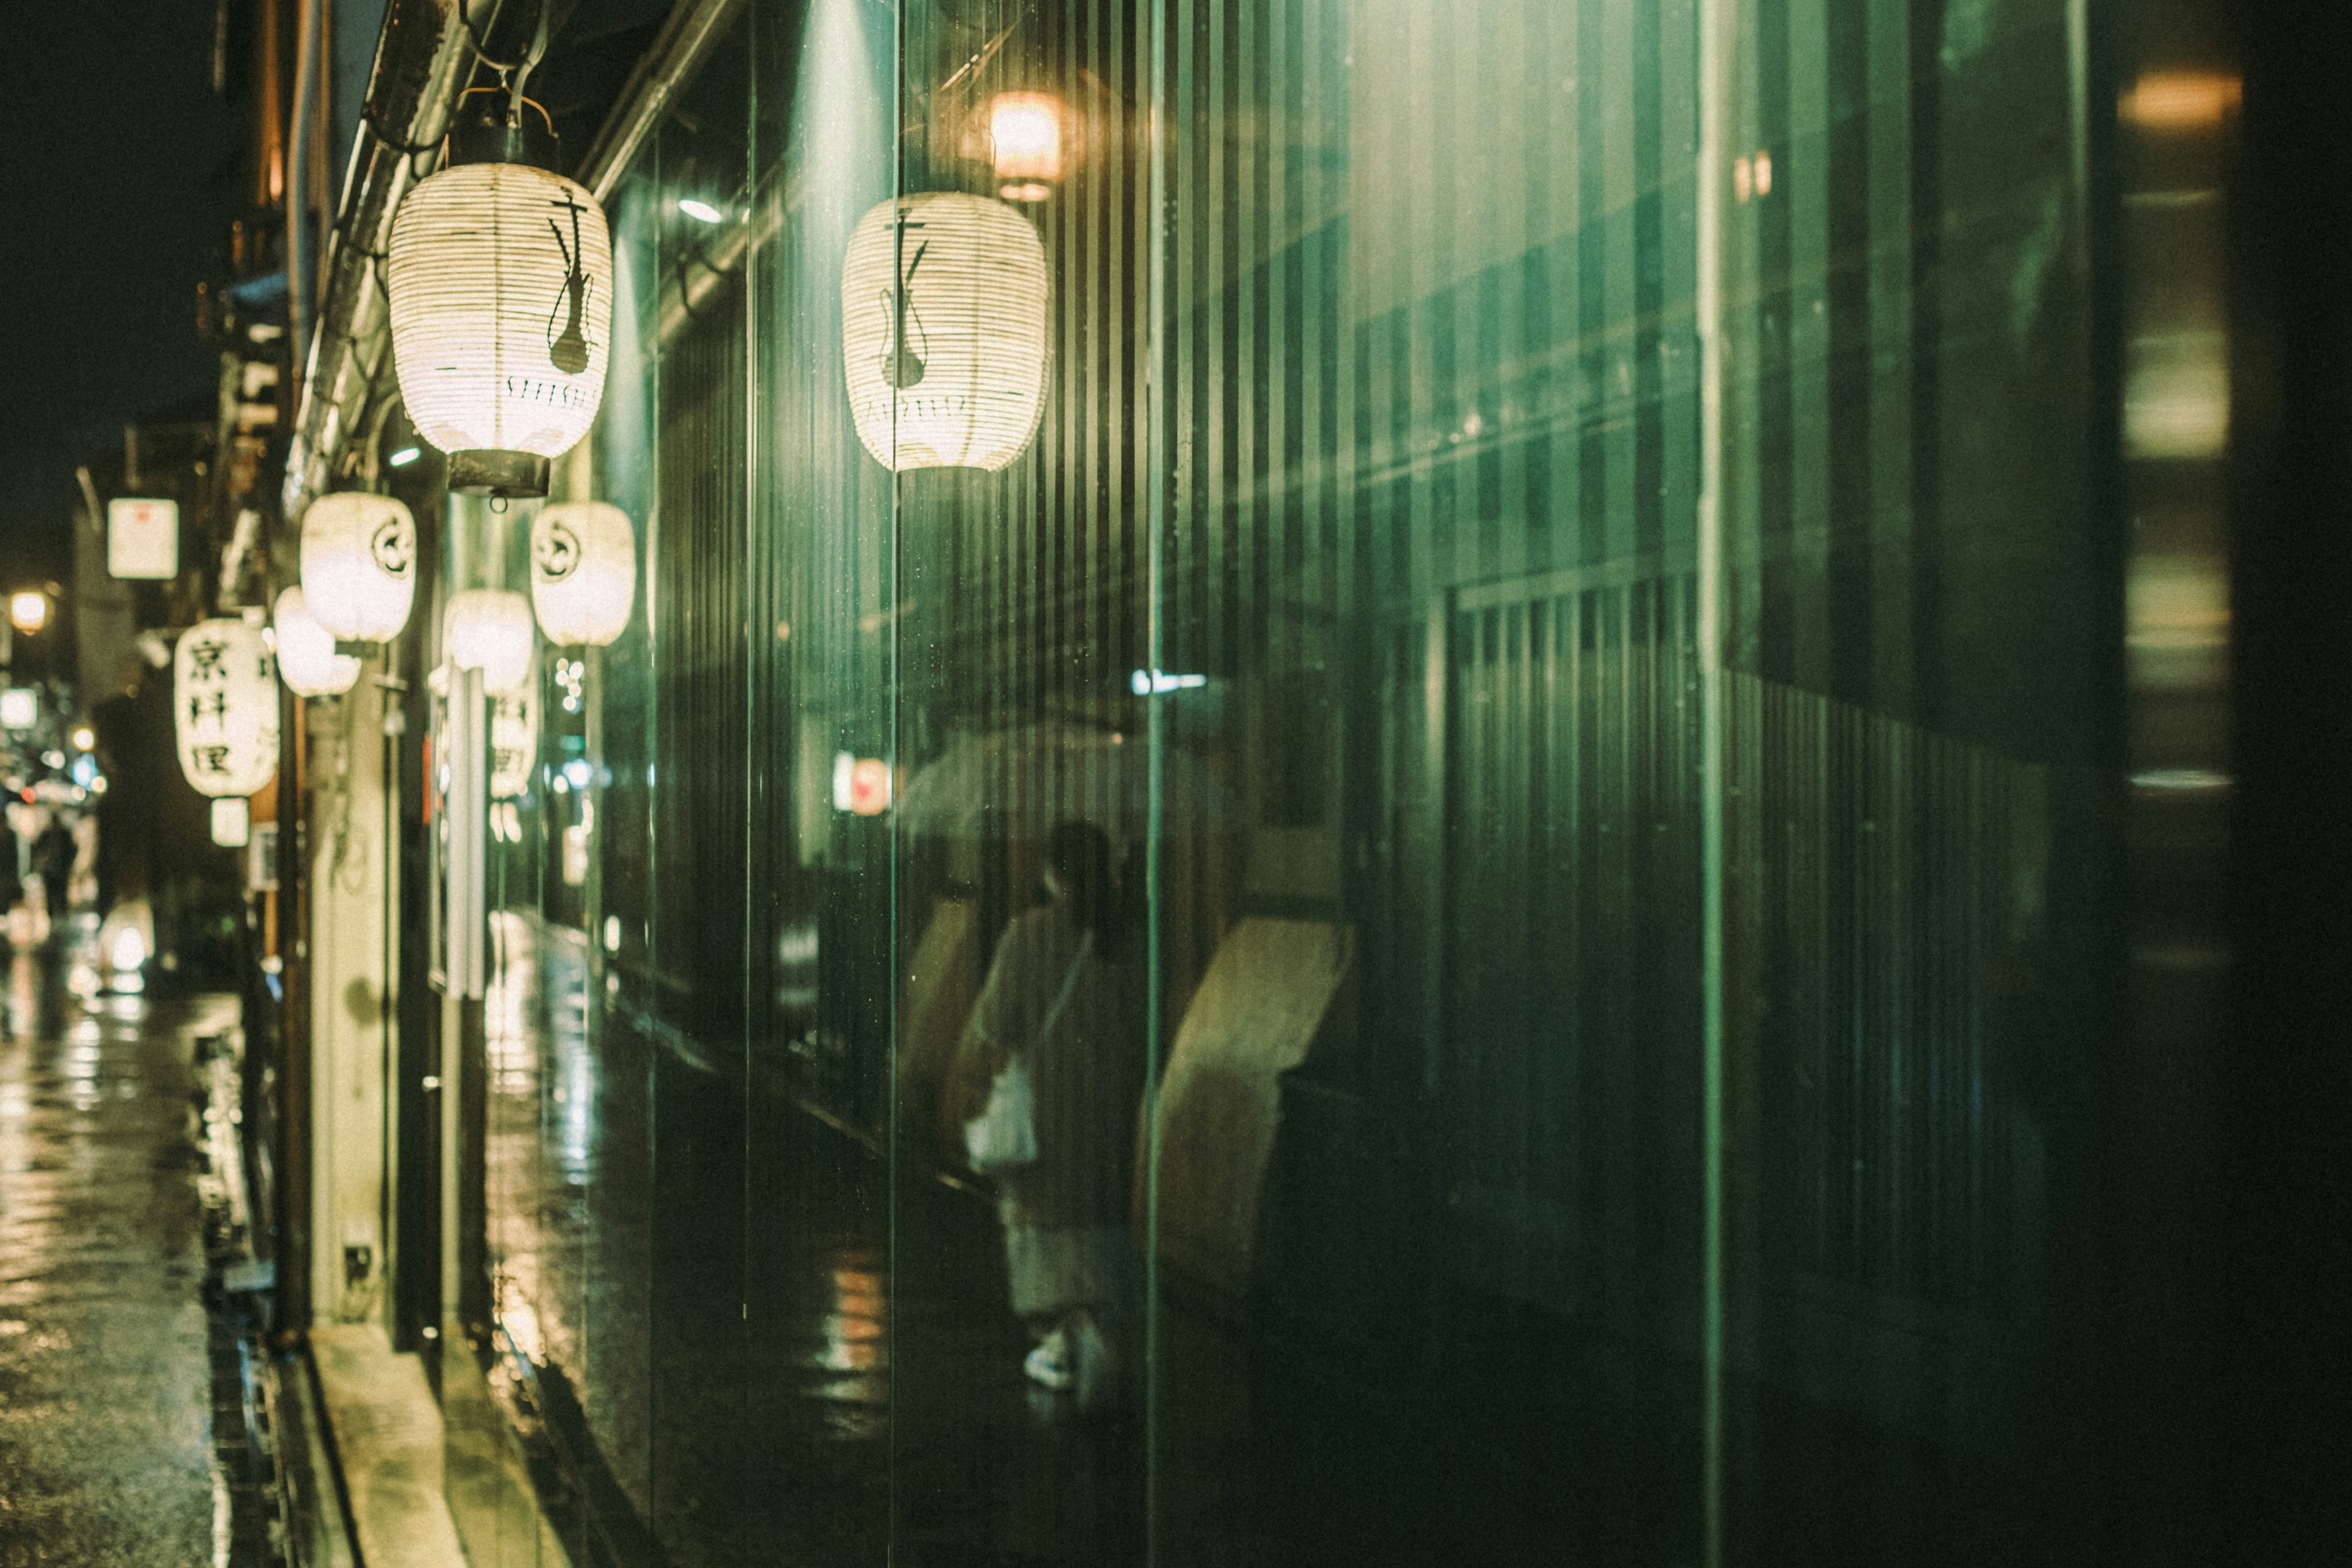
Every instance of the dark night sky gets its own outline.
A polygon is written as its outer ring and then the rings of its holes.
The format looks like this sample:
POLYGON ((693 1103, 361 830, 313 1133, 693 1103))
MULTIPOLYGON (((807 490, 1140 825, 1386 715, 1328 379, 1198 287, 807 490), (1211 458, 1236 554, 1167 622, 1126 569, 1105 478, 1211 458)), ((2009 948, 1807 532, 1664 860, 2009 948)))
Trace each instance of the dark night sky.
POLYGON ((97 450, 118 448, 123 422, 200 391, 215 376, 216 354, 194 335, 195 285, 215 271, 243 191, 241 114, 210 89, 214 0, 0 0, 0 300, 6 303, 5 354, 0 354, 0 586, 61 573, 76 463, 97 450))

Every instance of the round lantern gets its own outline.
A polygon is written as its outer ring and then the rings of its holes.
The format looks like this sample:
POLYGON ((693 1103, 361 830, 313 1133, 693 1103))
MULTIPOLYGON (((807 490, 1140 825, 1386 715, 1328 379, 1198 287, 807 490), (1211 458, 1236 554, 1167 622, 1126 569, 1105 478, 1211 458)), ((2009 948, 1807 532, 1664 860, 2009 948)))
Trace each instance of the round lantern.
POLYGON ((845 361, 849 395, 861 440, 877 460, 898 471, 940 466, 1002 469, 1026 449, 1043 407, 1047 353, 1048 271, 1040 236, 1024 216, 1001 202, 962 194, 938 193, 901 197, 869 210, 854 230, 843 271, 845 361))
POLYGON ((619 508, 605 502, 562 503, 544 509, 534 521, 531 541, 532 580, 531 595, 541 626, 551 643, 557 646, 609 646, 628 626, 634 601, 635 562, 634 531, 629 518, 619 508))
POLYGON ((178 754, 185 777, 199 793, 213 797, 248 796, 267 786, 275 775, 278 748, 278 699, 274 659, 260 628, 238 619, 218 618, 199 622, 180 637, 174 654, 174 709, 178 754))
POLYGON ((338 694, 350 690, 360 676, 361 659, 336 652, 336 638, 308 612, 303 589, 290 586, 278 594, 273 616, 278 669, 289 688, 300 697, 309 698, 338 694))
POLYGON ((383 643, 398 636, 409 618, 415 592, 417 532, 409 509, 392 497, 362 493, 328 495, 314 502, 304 516, 300 544, 300 570, 305 607, 334 640, 383 643))
POLYGON ((450 455, 449 487, 466 493, 513 496, 544 495, 549 461, 579 442, 596 416, 604 380, 612 304, 612 254, 605 216, 587 189, 547 170, 521 163, 478 162, 446 168, 419 183, 401 205, 391 231, 385 273, 396 371, 406 409, 422 437, 450 455))
POLYGON ((531 611, 525 595, 509 591, 475 588, 456 594, 450 598, 444 619, 444 647, 449 659, 460 668, 482 670, 484 690, 495 695, 519 689, 530 677, 534 640, 531 611))

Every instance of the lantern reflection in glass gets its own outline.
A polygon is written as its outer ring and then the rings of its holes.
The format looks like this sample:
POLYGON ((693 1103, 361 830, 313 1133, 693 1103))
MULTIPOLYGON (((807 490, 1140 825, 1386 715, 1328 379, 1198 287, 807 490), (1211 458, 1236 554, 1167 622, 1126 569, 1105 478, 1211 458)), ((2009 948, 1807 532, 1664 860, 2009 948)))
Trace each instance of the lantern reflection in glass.
POLYGON ((626 629, 633 607, 635 576, 635 533, 629 518, 618 507, 604 502, 576 502, 547 506, 534 521, 531 538, 532 598, 541 626, 550 643, 558 646, 609 646, 626 629))
MULTIPOLYGON (((605 216, 587 189, 551 172, 520 163, 478 163, 446 168, 422 181, 403 201, 391 232, 385 275, 395 364, 403 397, 418 433, 438 448, 497 467, 500 457, 542 470, 538 490, 522 484, 509 493, 543 493, 543 460, 562 455, 580 440, 595 416, 604 387, 612 305, 612 253, 605 216)), ((489 489, 468 479, 465 460, 455 460, 450 478, 454 489, 489 489)))
POLYGON ((867 212, 855 229, 844 266, 845 358, 848 390, 861 440, 877 460, 898 471, 940 467, 1005 468, 1027 447, 1042 410, 1045 378, 1049 282, 1042 242, 1028 220, 1001 202, 951 192, 887 200, 867 212))
POLYGON ((416 528, 407 507, 391 497, 361 492, 325 496, 311 505, 303 520, 300 550, 301 583, 307 612, 336 640, 377 643, 390 641, 404 628, 411 612, 415 581, 416 528))
POLYGON ((491 754, 489 789, 493 800, 514 800, 528 794, 538 753, 539 704, 534 684, 526 680, 515 689, 493 696, 490 704, 489 727, 491 754))
POLYGON ((350 690, 360 675, 361 662, 358 658, 335 652, 335 638, 308 612, 304 592, 298 586, 282 590, 275 604, 273 620, 278 671, 288 687, 299 697, 310 698, 338 694, 350 690))
POLYGON ((452 595, 444 617, 444 647, 449 660, 461 668, 480 668, 485 690, 495 695, 516 690, 530 678, 534 641, 531 608, 523 595, 505 590, 472 589, 452 595))
POLYGON ((186 778, 199 793, 212 797, 248 796, 267 786, 275 774, 278 746, 278 703, 275 661, 260 629, 239 619, 217 618, 197 623, 180 637, 174 654, 174 711, 179 759, 186 778))

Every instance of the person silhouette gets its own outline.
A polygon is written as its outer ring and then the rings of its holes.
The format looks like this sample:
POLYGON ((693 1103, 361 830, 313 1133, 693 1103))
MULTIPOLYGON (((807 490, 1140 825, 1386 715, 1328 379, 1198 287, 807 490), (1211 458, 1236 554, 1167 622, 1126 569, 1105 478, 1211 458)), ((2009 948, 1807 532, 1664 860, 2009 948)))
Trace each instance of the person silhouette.
POLYGON ((1003 937, 958 1050, 958 1101, 967 1117, 979 1114, 996 1074, 1018 1054, 1033 1079, 1035 1162, 997 1173, 1013 1306, 1038 1341, 1024 1365, 1029 1377, 1048 1388, 1073 1391, 1081 1408, 1097 1408, 1113 1395, 1116 1359, 1107 1330, 1122 1315, 1134 1288, 1136 1263, 1129 1220, 1136 1110, 1146 1071, 1111 846, 1103 831, 1090 823, 1065 821, 1052 829, 1039 903, 1013 921, 1003 937))

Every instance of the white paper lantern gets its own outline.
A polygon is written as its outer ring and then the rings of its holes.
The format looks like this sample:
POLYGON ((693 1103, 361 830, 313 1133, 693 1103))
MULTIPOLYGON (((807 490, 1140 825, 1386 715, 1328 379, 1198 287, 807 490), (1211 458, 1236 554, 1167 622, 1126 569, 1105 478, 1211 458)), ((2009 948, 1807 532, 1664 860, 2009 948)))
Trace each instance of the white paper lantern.
POLYGON ((275 649, 279 675, 298 696, 308 698, 339 694, 350 690, 360 675, 361 659, 335 652, 336 638, 307 611, 304 591, 297 586, 281 591, 274 606, 275 649))
POLYGON ((612 311, 612 255, 605 216, 587 189, 549 171, 520 163, 476 163, 447 168, 422 181, 403 201, 391 232, 385 273, 395 365, 407 411, 424 438, 452 456, 451 488, 492 493, 544 494, 545 460, 562 455, 582 439, 595 416, 604 388, 612 311))
POLYGON ((509 693, 521 687, 530 678, 534 641, 532 614, 524 595, 506 590, 475 589, 455 594, 448 602, 444 619, 444 647, 449 660, 461 668, 480 668, 485 690, 492 694, 509 693))
POLYGON ((886 201, 865 215, 853 233, 843 273, 844 341, 848 390, 861 440, 877 459, 898 471, 940 466, 1002 469, 1026 449, 1043 407, 1046 367, 1049 281, 1042 241, 1029 221, 1002 202, 962 194, 937 193, 886 201))
POLYGON ((213 797, 248 796, 267 786, 275 775, 278 748, 278 701, 275 660, 259 627, 238 619, 218 618, 197 623, 180 637, 174 654, 175 726, 180 761, 188 781, 199 793, 213 797))
POLYGON ((541 626, 550 642, 557 646, 609 646, 626 629, 633 607, 635 581, 635 547, 631 520, 617 507, 605 502, 562 503, 545 508, 534 521, 531 542, 532 577, 531 595, 541 626))
POLYGON ((336 640, 384 643, 398 636, 409 619, 415 593, 417 533, 409 510, 394 498, 361 492, 324 496, 310 506, 303 520, 300 547, 301 584, 308 613, 336 640))

